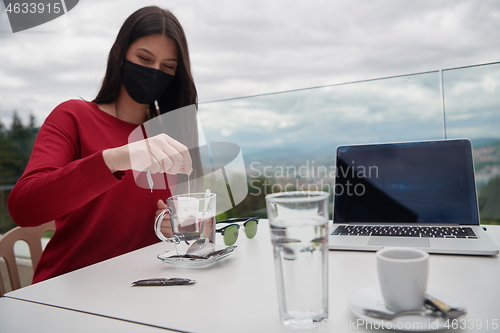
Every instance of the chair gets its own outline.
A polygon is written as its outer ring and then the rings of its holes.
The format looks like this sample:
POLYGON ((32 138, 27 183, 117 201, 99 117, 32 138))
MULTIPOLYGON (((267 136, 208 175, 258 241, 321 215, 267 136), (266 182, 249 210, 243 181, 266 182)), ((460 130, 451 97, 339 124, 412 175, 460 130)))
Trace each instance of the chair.
MULTIPOLYGON (((53 221, 34 227, 15 227, 0 237, 0 257, 4 258, 6 265, 9 279, 12 290, 15 290, 21 288, 21 283, 14 251, 14 245, 18 240, 22 240, 26 241, 30 249, 32 266, 35 268, 41 256, 42 250, 41 238, 46 231, 55 231, 56 229, 54 220, 53 221)), ((5 294, 6 290, 2 276, 0 275, 0 298, 5 294)))

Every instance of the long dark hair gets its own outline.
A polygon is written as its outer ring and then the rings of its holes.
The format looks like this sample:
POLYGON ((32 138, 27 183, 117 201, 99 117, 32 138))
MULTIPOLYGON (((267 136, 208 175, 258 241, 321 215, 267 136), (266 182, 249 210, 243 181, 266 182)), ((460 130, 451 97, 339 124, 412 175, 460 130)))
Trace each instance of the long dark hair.
MULTIPOLYGON (((121 81, 120 69, 128 49, 131 44, 139 38, 154 34, 161 34, 171 39, 177 44, 178 52, 178 63, 176 73, 174 79, 165 93, 158 101, 160 112, 163 113, 193 104, 197 104, 197 92, 191 72, 189 55, 186 37, 183 28, 177 19, 170 11, 162 9, 156 6, 148 6, 138 10, 128 17, 121 28, 113 45, 109 53, 106 72, 102 86, 96 98, 92 101, 99 104, 112 103, 116 100, 120 91, 121 81)), ((157 115, 155 105, 151 104, 149 109, 151 118, 157 115)))
MULTIPOLYGON (((112 103, 116 101, 121 87, 121 67, 128 49, 133 42, 142 37, 155 34, 161 34, 171 39, 177 44, 178 52, 178 61, 177 68, 174 78, 166 92, 158 101, 160 113, 164 113, 184 107, 192 105, 197 109, 197 93, 190 67, 190 61, 186 37, 183 28, 177 19, 170 11, 162 9, 156 6, 148 6, 138 10, 128 17, 121 28, 109 53, 106 72, 102 86, 97 96, 92 102, 99 104, 112 103)), ((190 149, 190 153, 193 163, 193 175, 191 179, 197 179, 199 184, 195 187, 201 186, 202 179, 200 178, 203 174, 200 153, 198 149, 198 132, 196 115, 191 112, 183 112, 175 117, 175 125, 181 131, 173 137, 186 145, 190 149)), ((187 175, 177 175, 175 179, 168 179, 186 188, 187 175)), ((153 103, 149 105, 150 118, 158 116, 156 107, 153 103)))

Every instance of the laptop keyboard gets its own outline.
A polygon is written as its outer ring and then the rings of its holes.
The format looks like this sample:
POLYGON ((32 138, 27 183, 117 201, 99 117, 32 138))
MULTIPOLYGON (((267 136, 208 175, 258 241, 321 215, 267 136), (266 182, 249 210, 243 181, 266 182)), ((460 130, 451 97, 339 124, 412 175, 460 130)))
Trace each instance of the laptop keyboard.
POLYGON ((361 236, 386 236, 409 237, 441 238, 467 238, 476 239, 478 238, 471 227, 425 227, 403 226, 351 226, 339 225, 332 233, 332 235, 361 236))

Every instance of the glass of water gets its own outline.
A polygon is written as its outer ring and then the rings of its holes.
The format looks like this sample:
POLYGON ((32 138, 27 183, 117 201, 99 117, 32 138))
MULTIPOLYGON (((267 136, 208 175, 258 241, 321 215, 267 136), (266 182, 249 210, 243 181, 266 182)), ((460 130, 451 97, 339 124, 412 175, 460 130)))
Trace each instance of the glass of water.
POLYGON ((270 194, 266 196, 266 204, 271 230, 271 239, 273 246, 275 268, 280 314, 282 320, 285 325, 292 328, 313 328, 324 320, 328 318, 328 211, 329 193, 319 191, 313 192, 300 191, 270 194))

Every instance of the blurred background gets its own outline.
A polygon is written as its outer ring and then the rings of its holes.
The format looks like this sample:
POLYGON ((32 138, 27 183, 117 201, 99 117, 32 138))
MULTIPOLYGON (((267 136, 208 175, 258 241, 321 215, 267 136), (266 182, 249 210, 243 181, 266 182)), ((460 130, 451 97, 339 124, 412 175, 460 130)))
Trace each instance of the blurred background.
POLYGON ((473 144, 482 223, 500 223, 500 46, 497 33, 500 29, 500 1, 434 0, 410 1, 388 0, 329 1, 315 0, 304 2, 245 0, 234 2, 228 0, 206 1, 132 1, 84 0, 64 15, 43 25, 13 34, 3 5, 0 1, 0 234, 14 226, 6 209, 6 201, 11 189, 24 170, 38 129, 52 109, 65 100, 79 98, 92 101, 100 87, 109 50, 123 21, 136 9, 151 4, 172 10, 183 25, 189 42, 193 72, 199 95, 199 119, 207 141, 233 142, 240 146, 246 169, 249 194, 245 200, 219 218, 253 215, 265 216, 264 194, 283 190, 317 188, 330 191, 335 177, 329 171, 334 166, 335 147, 340 144, 470 137, 473 144))

